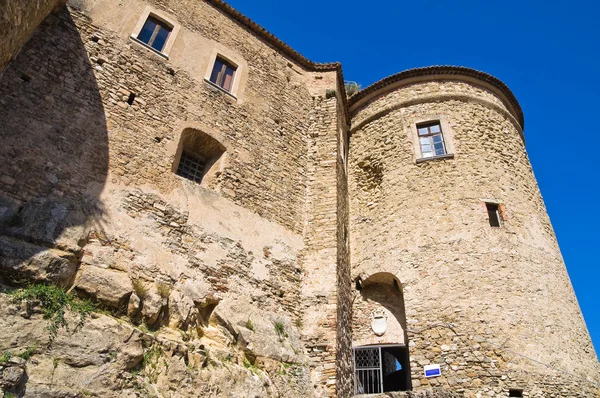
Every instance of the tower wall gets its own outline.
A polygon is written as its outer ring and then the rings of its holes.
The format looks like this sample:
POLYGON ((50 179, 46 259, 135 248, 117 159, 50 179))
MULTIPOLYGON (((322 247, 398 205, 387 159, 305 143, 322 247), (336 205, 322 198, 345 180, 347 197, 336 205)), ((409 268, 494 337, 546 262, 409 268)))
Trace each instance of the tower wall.
MULTIPOLYGON (((155 329, 163 342, 159 376, 150 388, 169 396, 169 388, 189 396, 332 396, 335 387, 337 224, 336 164, 340 114, 344 111, 335 65, 312 67, 310 61, 276 48, 277 40, 252 31, 251 23, 219 1, 145 1, 75 0, 41 26, 0 79, 0 156, 3 168, 0 178, 0 284, 54 283, 104 304, 118 316, 129 314, 133 347, 113 346, 114 353, 143 349, 139 326, 155 329), (183 137, 191 131, 207 135, 224 147, 224 153, 200 185, 176 175, 174 167, 183 137), (166 58, 130 37, 149 7, 155 14, 174 23, 173 44, 166 58), (239 89, 234 97, 211 84, 205 77, 215 51, 238 62, 239 89), (166 369, 184 369, 173 379, 166 369), (133 291, 142 284, 147 291, 133 291)), ((82 388, 77 368, 70 366, 71 344, 91 344, 82 333, 66 339, 53 351, 39 353, 40 366, 28 365, 28 394, 77 394, 82 388), (67 357, 52 387, 40 381, 48 379, 43 363, 53 356, 67 357)), ((13 351, 22 346, 45 346, 43 333, 19 340, 11 325, 0 337, 11 344, 1 348, 13 351)), ((3 312, 1 318, 25 331, 45 330, 41 316, 27 321, 3 312)), ((100 377, 84 388, 106 398, 119 395, 106 389, 113 382, 100 377)), ((100 338, 87 352, 92 355, 107 351, 100 338)), ((121 363, 113 362, 105 375, 127 372, 121 363)), ((132 390, 137 381, 131 380, 119 389, 132 390)))
MULTIPOLYGON (((355 102, 351 109, 352 131, 350 142, 349 168, 352 277, 363 281, 380 273, 391 273, 400 281, 405 303, 413 385, 415 389, 438 385, 475 393, 489 390, 505 397, 507 388, 520 387, 530 394, 548 394, 557 385, 545 386, 541 380, 569 378, 573 396, 586 396, 591 390, 579 389, 571 383, 598 375, 598 362, 576 299, 524 146, 518 112, 499 89, 465 76, 444 76, 438 74, 416 80, 395 83, 355 102), (440 121, 450 157, 420 161, 416 124, 429 121, 440 121), (490 227, 485 201, 500 202, 505 220, 500 228, 490 227), (442 378, 423 378, 423 365, 442 364, 442 378), (535 380, 535 386, 527 384, 529 379, 535 380)), ((354 341, 388 342, 385 336, 376 339, 369 327, 370 311, 382 306, 375 301, 362 299, 358 293, 355 302, 354 341)))

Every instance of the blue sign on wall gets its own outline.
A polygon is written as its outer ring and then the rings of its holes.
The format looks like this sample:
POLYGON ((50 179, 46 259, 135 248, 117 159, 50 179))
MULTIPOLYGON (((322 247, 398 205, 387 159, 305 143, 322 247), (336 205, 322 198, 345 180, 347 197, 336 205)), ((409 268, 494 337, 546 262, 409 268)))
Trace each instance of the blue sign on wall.
POLYGON ((439 364, 436 364, 432 365, 428 365, 424 366, 424 371, 425 377, 434 377, 441 376, 441 371, 440 366, 439 364))

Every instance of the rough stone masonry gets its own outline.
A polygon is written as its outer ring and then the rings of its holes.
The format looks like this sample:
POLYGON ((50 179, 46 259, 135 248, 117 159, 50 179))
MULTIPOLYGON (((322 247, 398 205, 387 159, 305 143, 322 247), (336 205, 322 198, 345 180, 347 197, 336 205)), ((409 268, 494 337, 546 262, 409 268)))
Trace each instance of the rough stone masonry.
POLYGON ((0 3, 0 391, 6 397, 347 397, 355 395, 409 397, 600 397, 600 369, 524 147, 522 112, 515 97, 502 82, 482 72, 456 67, 432 67, 400 72, 347 98, 340 64, 314 64, 221 0, 72 0, 68 2, 9 0, 0 3), (440 125, 444 155, 428 157, 418 129, 424 126, 440 125), (502 227, 491 227, 489 206, 496 206, 502 227), (53 323, 52 309, 64 310, 64 322, 53 323), (424 371, 439 365, 440 376, 427 377, 424 371))

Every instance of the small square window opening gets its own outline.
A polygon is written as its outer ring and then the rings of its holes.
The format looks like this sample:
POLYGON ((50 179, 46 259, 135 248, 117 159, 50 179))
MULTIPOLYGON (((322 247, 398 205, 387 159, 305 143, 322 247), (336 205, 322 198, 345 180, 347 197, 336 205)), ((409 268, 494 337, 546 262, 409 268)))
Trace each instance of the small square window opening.
POLYGON ((141 30, 137 38, 139 40, 156 50, 160 52, 163 50, 167 40, 172 30, 172 27, 166 23, 152 16, 149 16, 141 30))
POLYGON ((523 397, 523 390, 521 389, 510 389, 509 392, 509 397, 523 397))
POLYGON ((230 63, 223 59, 219 57, 217 57, 214 64, 212 72, 210 77, 210 81, 220 87, 229 92, 231 92, 233 85, 234 76, 237 68, 230 63))
POLYGON ((180 161, 177 169, 176 174, 180 176, 195 182, 200 183, 204 175, 205 168, 206 164, 205 160, 184 151, 181 155, 180 161))
POLYGON ((486 203, 486 207, 487 209, 489 222, 491 227, 501 227, 501 219, 499 209, 499 205, 494 203, 486 203))
POLYGON ((446 153, 446 149, 443 137, 441 126, 439 122, 435 122, 417 126, 419 142, 420 145, 422 158, 426 158, 445 155, 446 153))

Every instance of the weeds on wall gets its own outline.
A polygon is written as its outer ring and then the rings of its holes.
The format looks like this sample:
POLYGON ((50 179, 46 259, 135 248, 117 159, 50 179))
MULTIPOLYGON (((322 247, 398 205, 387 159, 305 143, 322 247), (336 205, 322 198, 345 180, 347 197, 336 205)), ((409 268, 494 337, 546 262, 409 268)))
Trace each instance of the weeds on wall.
POLYGON ((253 331, 254 331, 254 325, 251 319, 249 317, 245 324, 245 327, 250 330, 253 331))
POLYGON ((288 337, 287 333, 285 332, 285 328, 284 324, 280 321, 277 321, 273 322, 275 330, 275 331, 279 337, 280 341, 283 341, 284 338, 288 337))
POLYGON ((20 358, 26 361, 30 359, 35 353, 37 349, 37 346, 30 346, 32 347, 27 347, 22 353, 15 355, 12 352, 8 351, 4 351, 0 356, 0 365, 7 363, 12 358, 15 356, 20 358))
POLYGON ((169 285, 164 283, 158 283, 156 286, 158 294, 159 294, 161 298, 166 299, 168 299, 171 293, 172 289, 173 288, 169 285))
MULTIPOLYGON (((143 372, 148 378, 151 383, 156 383, 161 372, 159 368, 160 364, 160 360, 164 354, 162 348, 159 344, 154 344, 144 351, 143 358, 138 366, 129 371, 134 375, 138 375, 143 372)), ((163 365, 168 369, 168 364, 164 358, 163 361, 163 365)))
POLYGON ((48 347, 50 347, 55 339, 60 328, 64 328, 69 331, 69 326, 65 316, 67 309, 80 315, 76 330, 82 326, 90 313, 96 310, 96 305, 89 300, 80 299, 69 294, 60 288, 52 285, 35 284, 14 291, 8 294, 15 304, 26 303, 28 311, 32 311, 36 307, 42 311, 44 319, 49 321, 47 328, 49 332, 49 336, 48 347))
POLYGON ((132 283, 133 290, 137 296, 141 299, 143 299, 148 296, 149 291, 148 287, 140 280, 133 280, 132 283))
POLYGON ((344 84, 346 92, 346 94, 348 98, 354 95, 359 92, 362 87, 359 83, 352 81, 346 81, 344 84))
POLYGON ((7 363, 12 357, 13 356, 11 352, 9 351, 4 351, 0 357, 0 365, 7 363))

